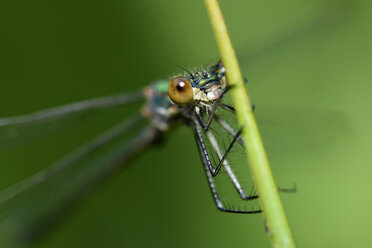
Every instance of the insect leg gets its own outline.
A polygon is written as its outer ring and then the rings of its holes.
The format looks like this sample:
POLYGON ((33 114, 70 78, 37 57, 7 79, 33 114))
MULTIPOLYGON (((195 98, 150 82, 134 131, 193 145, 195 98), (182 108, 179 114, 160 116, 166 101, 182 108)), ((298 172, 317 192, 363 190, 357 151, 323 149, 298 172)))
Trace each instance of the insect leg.
MULTIPOLYGON (((251 200, 259 198, 257 195, 249 196, 245 193, 236 176, 232 170, 226 158, 227 154, 223 155, 219 146, 215 138, 211 132, 205 131, 209 141, 213 148, 216 152, 220 160, 219 164, 215 170, 210 159, 209 154, 202 136, 202 134, 197 121, 194 119, 194 127, 196 139, 198 143, 199 151, 203 159, 203 162, 207 168, 212 177, 214 177, 218 174, 219 168, 223 165, 230 178, 239 194, 242 199, 247 200, 251 200)), ((233 143, 231 146, 232 147, 233 143)))
POLYGON ((216 168, 214 173, 211 175, 215 176, 217 175, 220 169, 223 164, 223 163, 226 159, 232 148, 235 143, 240 136, 241 132, 241 128, 235 135, 232 141, 229 146, 225 152, 223 156, 220 160, 219 163, 216 168))
POLYGON ((200 155, 202 159, 204 170, 206 174, 207 178, 213 198, 217 207, 220 211, 227 212, 235 213, 248 214, 253 214, 263 212, 260 210, 241 210, 226 208, 223 204, 219 197, 217 192, 213 181, 213 177, 210 171, 210 160, 207 152, 204 152, 205 148, 204 142, 202 140, 200 136, 198 136, 198 133, 195 129, 197 144, 198 142, 198 147, 200 151, 200 155))
MULTIPOLYGON (((234 129, 226 122, 222 119, 216 114, 214 117, 221 126, 235 139, 244 147, 245 147, 244 141, 243 141, 238 133, 234 131, 234 129)), ((278 187, 279 192, 288 193, 296 193, 297 191, 297 187, 295 183, 294 186, 291 188, 287 189, 278 187)))
POLYGON ((199 124, 205 131, 208 130, 207 124, 204 121, 200 113, 200 110, 199 109, 195 109, 194 112, 196 118, 199 124))
POLYGON ((208 129, 210 125, 214 115, 216 111, 218 106, 219 106, 222 99, 224 95, 225 94, 232 88, 231 86, 227 86, 226 88, 219 97, 213 104, 211 113, 210 114, 206 123, 206 128, 203 129, 207 130, 208 130, 208 129))
MULTIPOLYGON (((234 129, 225 121, 216 114, 215 115, 214 117, 220 125, 233 137, 237 136, 236 135, 236 133, 234 129)), ((245 147, 245 146, 244 142, 240 136, 239 137, 238 135, 237 140, 241 145, 241 146, 245 147)))
POLYGON ((288 193, 296 193, 297 191, 297 186, 295 183, 292 188, 287 189, 285 188, 280 188, 279 186, 278 190, 281 192, 288 193))
MULTIPOLYGON (((213 104, 211 112, 206 122, 203 119, 200 113, 200 110, 195 110, 194 113, 201 127, 206 131, 208 130, 212 120, 214 118, 215 114, 216 111, 219 106, 226 110, 227 110, 235 114, 235 108, 226 104, 221 104, 221 99, 222 99, 224 94, 228 92, 232 87, 233 86, 228 86, 220 96, 213 104)), ((254 103, 253 105, 252 103, 252 111, 254 111, 255 107, 254 103)))
MULTIPOLYGON (((229 105, 225 104, 220 104, 220 105, 222 108, 235 114, 236 110, 235 112, 235 108, 229 105)), ((255 104, 251 104, 251 108, 253 112, 254 111, 256 107, 255 104)))

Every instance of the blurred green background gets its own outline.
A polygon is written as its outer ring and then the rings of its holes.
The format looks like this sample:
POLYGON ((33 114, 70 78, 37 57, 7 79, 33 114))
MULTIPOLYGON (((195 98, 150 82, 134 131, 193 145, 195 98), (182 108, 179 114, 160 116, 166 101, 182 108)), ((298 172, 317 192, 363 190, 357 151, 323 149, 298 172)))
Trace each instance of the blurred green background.
MULTIPOLYGON (((308 1, 304 0, 262 1, 228 0, 220 3, 241 63, 243 73, 248 80, 249 93, 257 107, 256 114, 276 180, 280 186, 287 187, 297 183, 298 193, 291 195, 281 195, 298 247, 371 247, 370 223, 372 219, 370 190, 372 186, 371 130, 372 54, 372 1, 308 1)), ((179 72, 178 65, 190 68, 217 60, 219 56, 202 1, 117 1, 68 0, 62 1, 21 1, 0 0, 0 116, 16 115, 70 102, 137 89, 153 81, 179 72)), ((45 236, 36 243, 36 247, 270 247, 262 215, 234 215, 217 211, 209 191, 191 129, 183 127, 173 132, 165 144, 149 150, 92 193, 45 236)), ((79 122, 69 129, 28 141, 0 147, 0 189, 4 189, 44 168, 60 157, 87 141, 136 109, 132 106, 119 115, 79 122)))

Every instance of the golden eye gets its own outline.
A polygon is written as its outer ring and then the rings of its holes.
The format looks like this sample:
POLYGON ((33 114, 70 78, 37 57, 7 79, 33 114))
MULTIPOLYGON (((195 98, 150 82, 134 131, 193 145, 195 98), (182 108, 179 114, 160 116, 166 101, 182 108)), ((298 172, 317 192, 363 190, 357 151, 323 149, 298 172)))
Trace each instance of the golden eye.
POLYGON ((193 98, 193 91, 192 86, 190 82, 187 78, 180 76, 179 76, 172 79, 168 87, 168 92, 169 96, 173 102, 179 105, 186 105, 191 102, 192 102, 193 98))

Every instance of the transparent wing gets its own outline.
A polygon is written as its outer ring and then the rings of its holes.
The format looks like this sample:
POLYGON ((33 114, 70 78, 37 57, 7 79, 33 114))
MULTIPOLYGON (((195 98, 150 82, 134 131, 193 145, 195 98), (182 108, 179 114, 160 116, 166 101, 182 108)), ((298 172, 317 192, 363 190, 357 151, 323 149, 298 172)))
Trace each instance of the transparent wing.
MULTIPOLYGON (((209 182, 212 186, 212 190, 217 206, 220 204, 232 212, 241 211, 253 211, 260 208, 254 200, 256 194, 254 185, 246 159, 244 144, 240 137, 233 143, 234 138, 240 130, 231 100, 231 94, 226 94, 223 99, 221 107, 217 108, 214 118, 208 131, 203 130, 196 120, 195 131, 198 142, 199 149, 209 182), (217 170, 220 160, 226 157, 219 173, 213 177, 213 171, 217 170)), ((297 155, 308 156, 315 150, 322 150, 331 146, 334 141, 350 133, 350 122, 346 116, 339 112, 326 109, 317 109, 313 107, 285 106, 259 106, 254 110, 265 143, 272 159, 277 164, 281 160, 293 158, 295 150, 297 155)), ((293 189, 294 180, 279 186, 282 188, 293 189)), ((203 119, 207 121, 208 115, 204 114, 203 119)))
MULTIPOLYGON (((68 156, 47 170, 35 176, 0 194, 0 247, 13 247, 6 241, 15 241, 23 244, 31 240, 48 228, 50 224, 59 219, 66 208, 70 207, 80 198, 132 156, 144 148, 156 138, 152 129, 137 130, 138 136, 126 137, 121 135, 114 139, 107 139, 107 143, 93 142, 68 156), (110 147, 105 145, 110 143, 110 147)), ((138 97, 126 98, 127 94, 123 95, 122 100, 117 101, 110 97, 108 102, 98 99, 75 105, 67 105, 63 107, 12 118, 0 118, 0 146, 4 144, 9 145, 12 140, 26 140, 27 135, 33 136, 50 129, 49 123, 57 123, 53 120, 92 110, 121 105, 142 99, 142 93, 139 93, 138 97), (43 128, 48 123, 48 128, 43 128)), ((216 164, 221 153, 226 149, 234 134, 240 128, 234 123, 235 117, 226 111, 226 117, 222 110, 218 110, 217 115, 221 121, 213 120, 209 136, 202 132, 207 148, 216 164), (220 147, 221 152, 217 152, 215 143, 220 147)), ((241 196, 237 191, 226 165, 217 176, 211 179, 216 186, 215 190, 218 194, 224 206, 234 209, 257 209, 250 202, 242 201, 241 196)), ((254 194, 254 189, 241 145, 237 141, 227 158, 228 164, 247 195, 254 194)), ((287 139, 285 132, 278 136, 277 118, 272 122, 267 123, 265 117, 268 112, 262 111, 262 106, 258 106, 257 113, 258 120, 264 123, 262 132, 267 145, 274 141, 278 145, 283 145, 283 139, 287 139), (269 126, 265 130, 265 124, 269 126), (275 130, 270 131, 273 126, 275 130)), ((295 35, 290 34, 281 36, 278 40, 280 44, 288 44, 288 41, 301 34, 302 30, 309 33, 323 25, 322 20, 308 29, 302 29, 295 35)), ((278 42, 269 43, 270 49, 252 49, 254 54, 242 54, 242 61, 248 56, 250 62, 267 51, 275 49, 278 42)), ((311 131, 319 132, 320 128, 308 128, 311 137, 311 131)), ((288 132, 293 132, 285 121, 284 126, 288 132)), ((306 140, 302 140, 303 144, 307 144, 306 140)), ((303 121, 299 126, 307 123, 303 121)))
POLYGON ((318 11, 315 11, 302 17, 302 21, 296 20, 292 22, 294 26, 281 30, 283 29, 278 30, 278 34, 265 42, 261 42, 248 49, 246 48, 248 44, 252 44, 252 41, 243 43, 245 48, 238 49, 238 56, 242 67, 252 65, 257 66, 261 60, 265 60, 271 54, 276 52, 286 47, 290 47, 294 43, 303 40, 316 33, 327 32, 341 24, 348 17, 354 14, 354 6, 347 1, 329 1, 327 4, 321 5, 318 11))
MULTIPOLYGON (((212 192, 216 204, 221 210, 229 212, 258 211, 259 207, 254 202, 256 198, 254 185, 251 179, 248 166, 246 162, 246 158, 244 144, 239 134, 240 128, 237 122, 236 116, 230 103, 226 103, 229 98, 224 98, 222 104, 223 107, 219 107, 215 113, 214 117, 207 131, 203 130, 196 119, 195 122, 195 132, 199 150, 202 160, 212 192), (219 165, 221 169, 218 171, 219 165)), ((202 118, 206 121, 210 114, 204 113, 202 118)))
POLYGON ((262 106, 258 105, 255 111, 255 115, 265 144, 267 144, 271 157, 283 160, 293 157, 293 151, 296 151, 296 155, 308 155, 315 151, 323 151, 330 147, 340 139, 347 137, 352 134, 352 120, 344 113, 337 110, 328 109, 311 106, 296 106, 292 105, 274 106, 262 106), (275 146, 275 150, 270 148, 275 146))
MULTIPOLYGON (((340 113, 336 113, 331 110, 321 110, 310 107, 305 108, 299 107, 295 108, 288 106, 265 107, 259 106, 255 112, 266 145, 270 147, 280 147, 281 158, 286 158, 285 153, 290 157, 290 152, 294 146, 304 148, 300 150, 305 154, 311 153, 311 149, 320 149, 339 137, 348 133, 348 119, 340 113), (303 139, 298 140, 299 134, 303 139)), ((287 32, 280 31, 279 35, 265 44, 260 44, 249 49, 240 49, 239 58, 242 63, 242 67, 258 63, 260 59, 265 60, 270 54, 303 38, 316 32, 324 32, 335 27, 350 14, 352 10, 347 2, 332 2, 325 8, 306 19, 304 23, 294 22, 294 27, 287 32)), ((254 187, 246 161, 244 150, 237 140, 227 158, 226 163, 216 177, 211 177, 210 171, 208 179, 214 186, 212 193, 216 193, 224 206, 239 210, 254 210, 256 205, 251 208, 252 202, 247 203, 241 200, 242 193, 236 190, 240 185, 246 195, 254 195, 254 187), (238 180, 239 184, 233 182, 238 180)), ((235 115, 219 109, 208 134, 203 131, 199 125, 199 130, 210 160, 215 169, 222 155, 227 149, 234 135, 239 129, 235 115)), ((225 104, 232 105, 228 95, 224 98, 225 104)), ((203 147, 198 143, 201 155, 203 147)), ((207 164, 206 157, 202 158, 203 163, 207 164)), ((210 169, 206 168, 207 176, 210 169)))
POLYGON ((43 110, 37 111, 33 113, 23 115, 0 118, 0 148, 9 147, 12 145, 26 142, 61 130, 71 126, 76 123, 76 121, 87 117, 87 114, 95 113, 99 110, 111 110, 127 104, 144 100, 143 89, 136 92, 120 94, 86 100, 55 107, 43 110))
POLYGON ((126 161, 140 152, 157 139, 158 134, 152 129, 146 126, 146 122, 140 116, 136 116, 118 124, 111 129, 61 159, 48 168, 0 193, 0 244, 10 247, 27 244, 46 231, 50 225, 57 221, 86 194, 124 165, 126 161))

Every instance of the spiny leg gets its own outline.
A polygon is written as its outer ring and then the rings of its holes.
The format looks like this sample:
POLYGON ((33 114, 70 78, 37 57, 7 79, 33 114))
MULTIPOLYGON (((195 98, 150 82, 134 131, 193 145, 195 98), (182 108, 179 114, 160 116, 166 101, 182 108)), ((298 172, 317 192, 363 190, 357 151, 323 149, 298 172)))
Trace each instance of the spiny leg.
POLYGON ((263 211, 261 210, 245 210, 233 209, 224 207, 223 203, 222 202, 219 198, 213 181, 213 178, 210 172, 208 167, 203 163, 204 164, 204 168, 207 178, 211 191, 213 197, 216 205, 219 210, 225 212, 233 213, 248 214, 253 214, 260 213, 263 211))
MULTIPOLYGON (((199 123, 202 128, 206 131, 208 130, 216 111, 219 106, 235 114, 235 108, 226 104, 221 103, 221 101, 223 97, 233 86, 227 86, 226 88, 218 98, 219 99, 216 99, 212 106, 212 111, 211 109, 210 114, 208 117, 207 121, 205 122, 202 117, 199 109, 195 109, 194 113, 196 116, 199 123)), ((253 104, 251 106, 253 112, 255 109, 255 105, 253 104)))
MULTIPOLYGON (((236 113, 235 108, 226 104, 221 104, 219 101, 218 104, 214 104, 213 107, 213 109, 208 117, 208 118, 207 122, 204 121, 200 110, 199 108, 195 108, 194 113, 195 116, 198 122, 203 129, 204 131, 208 131, 212 119, 215 118, 216 114, 215 113, 217 109, 218 105, 219 106, 224 109, 233 113, 234 114, 236 113)), ((255 109, 255 105, 252 104, 252 111, 255 109)), ((240 138, 240 140, 239 143, 241 140, 240 138)))
POLYGON ((199 142, 202 141, 198 137, 196 134, 198 146, 200 153, 202 159, 204 171, 205 171, 210 188, 213 198, 217 207, 220 211, 233 213, 250 214, 254 214, 262 212, 261 210, 241 210, 226 208, 223 204, 219 197, 214 184, 212 175, 209 167, 210 161, 209 157, 207 153, 202 152, 205 148, 204 142, 199 142))
POLYGON ((235 108, 229 105, 225 104, 220 104, 221 108, 222 108, 234 114, 236 113, 235 108))
MULTIPOLYGON (((237 134, 231 126, 216 114, 215 113, 214 117, 219 124, 234 138, 244 147, 245 147, 244 141, 241 138, 239 134, 237 137, 235 137, 237 134)), ((295 183, 293 187, 288 189, 286 188, 277 187, 279 192, 288 193, 296 193, 297 191, 297 187, 295 183)))
MULTIPOLYGON (((241 198, 245 200, 251 200, 256 199, 259 197, 256 195, 247 195, 244 191, 241 185, 231 167, 226 159, 222 162, 222 163, 231 180, 233 183, 241 198)), ((215 137, 214 136, 211 132, 207 131, 206 133, 209 140, 213 148, 217 154, 221 161, 224 157, 219 146, 215 137)), ((235 136, 235 137, 239 137, 239 135, 235 136)), ((236 142, 236 138, 235 139, 236 142)))
MULTIPOLYGON (((229 105, 225 104, 220 104, 220 105, 222 108, 235 114, 236 113, 235 108, 229 105)), ((256 107, 255 104, 251 104, 251 108, 253 112, 254 111, 256 107)))
POLYGON ((201 112, 200 114, 200 110, 199 108, 195 108, 194 112, 196 119, 201 127, 202 127, 202 129, 206 131, 207 129, 208 131, 208 128, 202 117, 201 112))
MULTIPOLYGON (((225 121, 216 114, 215 113, 214 117, 217 121, 230 135, 234 137, 235 135, 236 137, 236 133, 234 129, 225 121)), ((246 147, 245 146, 244 142, 240 136, 238 138, 237 136, 237 140, 241 145, 242 147, 246 147)))
POLYGON ((280 188, 279 186, 278 190, 281 192, 286 193, 296 193, 297 191, 297 186, 295 183, 292 188, 286 189, 288 188, 280 188))
POLYGON ((223 156, 220 160, 219 163, 216 168, 214 174, 212 171, 212 176, 215 177, 218 173, 219 172, 221 167, 226 159, 232 148, 235 143, 240 136, 242 129, 240 129, 235 135, 233 138, 233 139, 229 146, 226 150, 223 156))
MULTIPOLYGON (((206 131, 207 136, 213 148, 217 154, 221 162, 219 162, 219 167, 214 168, 210 159, 209 154, 204 141, 202 137, 201 131, 199 127, 198 122, 194 119, 194 127, 196 139, 197 140, 200 153, 203 159, 203 162, 207 168, 212 177, 216 176, 219 170, 222 165, 224 166, 230 178, 239 194, 242 199, 247 200, 251 200, 259 198, 257 195, 248 196, 244 191, 238 180, 236 176, 232 170, 226 159, 226 157, 229 151, 227 151, 227 154, 223 155, 221 151, 213 134, 208 131, 206 131)), ((234 145, 232 143, 231 147, 234 145)))
POLYGON ((226 88, 221 94, 214 102, 212 106, 212 110, 211 110, 207 120, 206 122, 202 119, 201 115, 198 109, 197 108, 194 112, 201 127, 206 131, 208 130, 214 115, 216 111, 218 106, 219 106, 222 99, 225 93, 226 93, 232 88, 231 86, 227 86, 226 88))
MULTIPOLYGON (((235 132, 230 125, 229 125, 223 120, 214 114, 213 117, 218 120, 221 126, 233 136, 233 140, 223 156, 221 152, 216 140, 212 134, 208 130, 207 124, 203 121, 202 117, 196 109, 195 111, 195 116, 197 121, 196 124, 194 120, 196 136, 197 140, 200 140, 201 147, 200 148, 200 153, 206 155, 206 163, 209 171, 214 178, 219 172, 223 164, 241 198, 245 200, 250 200, 257 199, 259 195, 254 195, 250 194, 249 196, 245 193, 235 175, 228 164, 225 164, 226 158, 233 146, 237 140, 243 147, 244 143, 240 136, 241 131, 239 130, 237 134, 235 132), (214 169, 204 142, 201 134, 201 130, 196 126, 198 122, 201 127, 206 134, 219 157, 220 161, 215 170, 214 169)), ((234 107, 225 104, 221 104, 220 106, 235 113, 234 107)), ((296 192, 296 189, 286 189, 278 188, 279 191, 284 192, 288 192, 292 193, 296 192)), ((256 106, 253 105, 252 104, 252 112, 256 106)))
MULTIPOLYGON (((196 127, 196 136, 198 141, 201 146, 201 150, 203 154, 205 154, 209 170, 212 176, 215 177, 219 172, 226 159, 226 158, 231 150, 237 139, 240 135, 241 134, 241 130, 238 131, 235 135, 232 141, 229 146, 226 150, 223 156, 221 156, 222 154, 216 142, 214 136, 212 142, 210 137, 210 141, 212 145, 216 151, 220 158, 219 162, 215 170, 210 160, 208 152, 201 134, 200 130, 196 127)), ((207 136, 209 137, 211 136, 210 132, 206 131, 207 136)))

